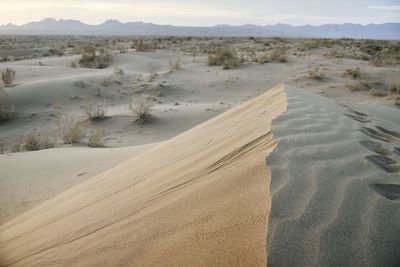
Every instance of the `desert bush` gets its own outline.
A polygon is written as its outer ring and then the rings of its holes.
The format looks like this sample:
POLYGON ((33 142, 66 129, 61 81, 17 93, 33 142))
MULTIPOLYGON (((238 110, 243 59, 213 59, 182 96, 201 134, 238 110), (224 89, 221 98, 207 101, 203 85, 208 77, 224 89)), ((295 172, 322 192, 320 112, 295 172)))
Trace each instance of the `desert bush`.
POLYGON ((270 61, 281 62, 287 62, 287 53, 286 49, 280 48, 275 48, 271 51, 270 56, 270 61))
POLYGON ((95 47, 91 46, 84 46, 81 57, 79 61, 79 64, 84 67, 89 68, 95 68, 102 69, 108 67, 112 59, 112 57, 108 50, 101 47, 97 53, 95 47))
POLYGON ((8 96, 4 88, 1 87, 3 85, 0 85, 0 121, 6 121, 12 118, 14 114, 14 107, 12 106, 8 96))
POLYGON ((319 66, 316 66, 316 67, 308 72, 308 75, 309 79, 316 80, 324 80, 326 77, 324 73, 320 70, 319 66))
POLYGON ((211 66, 222 66, 224 70, 225 69, 230 69, 240 64, 240 60, 237 54, 236 50, 232 49, 233 48, 223 47, 225 48, 220 48, 216 50, 208 55, 208 65, 211 66))
POLYGON ((71 61, 70 66, 72 68, 77 68, 78 66, 78 65, 75 61, 71 61))
POLYGON ((84 108, 85 112, 88 117, 89 120, 102 120, 106 118, 106 105, 104 100, 101 104, 101 102, 94 103, 93 101, 87 98, 84 102, 84 108))
POLYGON ((103 147, 105 142, 104 139, 104 134, 102 131, 98 130, 91 130, 90 133, 88 142, 88 146, 93 147, 103 147))
POLYGON ((181 58, 178 58, 178 59, 174 61, 171 59, 170 58, 169 63, 170 71, 177 70, 183 69, 182 68, 182 63, 183 65, 181 58))
POLYGON ((136 98, 133 98, 132 101, 130 108, 131 108, 132 112, 135 117, 135 121, 140 123, 144 123, 146 121, 150 118, 151 106, 152 108, 153 104, 151 97, 147 95, 140 95, 136 98))
POLYGON ((355 69, 347 69, 343 74, 344 76, 348 76, 354 79, 358 79, 362 78, 362 73, 360 68, 358 67, 355 69))
POLYGON ((145 52, 149 52, 154 50, 154 44, 149 43, 144 41, 143 39, 140 39, 135 41, 133 47, 137 50, 135 51, 145 52))
POLYGON ((155 65, 149 64, 148 69, 148 81, 151 82, 155 80, 158 75, 157 69, 155 65))
POLYGON ((348 81, 350 82, 346 82, 345 85, 349 90, 353 92, 360 91, 369 91, 367 90, 371 89, 371 85, 367 82, 363 81, 348 81))
POLYGON ((120 76, 124 75, 124 72, 122 68, 120 68, 116 67, 115 69, 114 67, 113 73, 117 75, 122 75, 120 76))
POLYGON ((376 89, 374 88, 369 90, 369 94, 373 95, 371 96, 383 97, 388 95, 388 92, 384 90, 380 89, 376 89))
POLYGON ((15 70, 14 70, 10 68, 6 68, 6 70, 2 72, 2 80, 6 86, 8 86, 12 85, 15 78, 15 70))
POLYGON ((333 49, 329 51, 328 56, 330 58, 345 58, 346 56, 347 55, 343 52, 336 49, 333 49))
POLYGON ((256 59, 257 63, 262 64, 263 64, 267 63, 271 61, 270 56, 268 52, 262 52, 258 54, 256 59))
POLYGON ((31 131, 33 132, 30 132, 24 137, 23 146, 22 150, 27 151, 36 151, 41 149, 42 147, 42 142, 41 137, 38 133, 31 131))
POLYGON ((61 118, 59 124, 59 128, 61 136, 64 142, 64 144, 76 144, 81 143, 82 139, 85 137, 85 133, 86 127, 85 125, 77 121, 73 118, 61 118))

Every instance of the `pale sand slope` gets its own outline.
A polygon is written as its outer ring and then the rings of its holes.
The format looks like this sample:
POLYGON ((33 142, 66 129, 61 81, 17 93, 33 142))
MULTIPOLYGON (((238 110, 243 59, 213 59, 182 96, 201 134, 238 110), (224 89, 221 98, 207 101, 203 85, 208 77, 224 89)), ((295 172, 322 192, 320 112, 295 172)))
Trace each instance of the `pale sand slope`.
MULTIPOLYGON (((357 109, 344 106, 322 97, 287 86, 288 104, 288 111, 274 122, 272 131, 279 145, 277 149, 269 156, 268 161, 272 175, 271 188, 272 204, 268 234, 269 256, 268 260, 269 266, 400 266, 400 156, 399 124, 390 123, 376 117, 361 113, 357 109)), ((378 106, 373 111, 382 116, 388 111, 378 112, 378 106)), ((399 116, 398 110, 393 110, 399 116)))
POLYGON ((49 200, 0 227, 0 265, 26 265, 113 266, 120 265, 153 266, 257 266, 266 264, 266 245, 267 223, 270 206, 268 188, 270 180, 270 174, 264 159, 276 145, 271 133, 271 120, 286 110, 286 97, 281 86, 277 86, 262 95, 216 117, 132 159, 49 200))
POLYGON ((119 148, 101 148, 77 147, 66 147, 30 152, 26 152, 0 155, 0 224, 30 209, 43 201, 53 197, 58 194, 82 182, 115 166, 120 163, 133 157, 148 149, 157 145, 157 143, 151 144, 119 148))

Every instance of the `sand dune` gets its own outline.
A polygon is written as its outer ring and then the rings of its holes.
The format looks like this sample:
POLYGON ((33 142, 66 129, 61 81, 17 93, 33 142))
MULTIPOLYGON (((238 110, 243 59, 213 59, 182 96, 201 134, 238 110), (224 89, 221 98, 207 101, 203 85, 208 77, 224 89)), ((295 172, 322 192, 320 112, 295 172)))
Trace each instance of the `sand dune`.
POLYGON ((6 154, 0 155, 0 168, 1 172, 0 185, 0 225, 14 217, 30 209, 43 201, 53 197, 58 194, 123 162, 131 158, 156 145, 158 143, 118 148, 97 148, 97 149, 86 147, 63 147, 38 151, 30 152, 6 154))
POLYGON ((269 221, 268 243, 269 249, 269 266, 400 266, 400 248, 399 244, 400 228, 400 201, 399 167, 400 158, 396 151, 400 144, 399 136, 400 126, 389 119, 383 120, 388 109, 374 108, 374 113, 381 116, 373 116, 350 106, 334 102, 325 98, 287 86, 288 104, 288 111, 273 122, 272 131, 279 145, 277 149, 269 156, 268 161, 272 175, 271 187, 272 205, 269 221))
POLYGON ((24 266, 31 265, 57 265, 86 266, 90 265, 179 266, 257 266, 266 264, 266 243, 267 225, 270 203, 268 189, 270 174, 264 158, 277 146, 270 131, 271 121, 286 109, 286 97, 281 86, 276 86, 262 95, 216 117, 134 158, 47 201, 0 227, 0 265, 24 266))

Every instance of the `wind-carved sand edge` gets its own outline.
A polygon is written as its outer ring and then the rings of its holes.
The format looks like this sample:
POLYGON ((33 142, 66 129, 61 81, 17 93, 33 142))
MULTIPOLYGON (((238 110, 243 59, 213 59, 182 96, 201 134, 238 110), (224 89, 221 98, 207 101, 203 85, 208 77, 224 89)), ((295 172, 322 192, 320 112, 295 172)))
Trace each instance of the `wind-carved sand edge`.
POLYGON ((97 265, 164 266, 265 266, 267 258, 266 242, 268 219, 271 204, 269 192, 270 172, 265 163, 265 157, 277 146, 271 132, 271 121, 286 110, 287 100, 283 85, 278 85, 261 95, 238 106, 158 146, 45 202, 22 215, 0 226, 0 265, 14 266, 51 265, 89 266, 97 265))

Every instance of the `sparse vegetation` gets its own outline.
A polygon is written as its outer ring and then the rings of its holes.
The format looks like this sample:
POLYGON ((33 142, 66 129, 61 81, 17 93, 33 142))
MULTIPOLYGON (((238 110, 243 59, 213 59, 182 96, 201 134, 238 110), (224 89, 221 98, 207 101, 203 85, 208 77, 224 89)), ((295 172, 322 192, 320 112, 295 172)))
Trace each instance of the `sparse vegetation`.
POLYGON ((283 62, 281 63, 287 62, 287 53, 286 49, 280 48, 275 48, 271 51, 270 56, 270 61, 277 62, 283 62))
POLYGON ((236 51, 232 48, 224 47, 225 48, 220 48, 216 50, 208 55, 208 65, 211 66, 222 66, 224 70, 225 69, 231 69, 239 65, 240 64, 240 60, 238 56, 236 51))
POLYGON ((94 103, 93 101, 87 98, 84 102, 84 108, 86 115, 87 115, 89 120, 102 120, 106 118, 106 106, 105 101, 101 102, 94 103))
POLYGON ((144 41, 143 39, 140 39, 135 41, 133 47, 137 50, 135 51, 145 52, 149 52, 154 50, 154 44, 149 43, 144 41))
POLYGON ((388 92, 384 90, 380 89, 372 88, 374 89, 370 89, 369 92, 372 96, 383 97, 388 95, 388 92))
POLYGON ((115 69, 114 67, 113 73, 117 75, 121 75, 120 76, 124 75, 124 72, 122 68, 120 68, 116 67, 115 69))
POLYGON ((14 113, 14 108, 11 104, 8 96, 4 88, 0 85, 0 122, 9 120, 13 117, 14 113))
POLYGON ((7 69, 2 72, 2 80, 6 86, 8 86, 12 85, 16 75, 15 70, 14 70, 10 68, 5 68, 7 69))
POLYGON ((135 121, 139 123, 143 123, 147 121, 151 116, 150 111, 151 113, 151 107, 153 106, 153 102, 150 96, 146 95, 142 94, 144 95, 140 95, 137 97, 132 99, 132 103, 131 103, 130 107, 134 116, 135 116, 135 121))
POLYGON ((316 67, 308 72, 308 75, 309 79, 316 80, 324 80, 326 78, 325 74, 321 71, 319 66, 316 66, 316 67))
POLYGON ((344 76, 348 76, 354 79, 359 79, 363 77, 361 76, 363 76, 360 68, 358 67, 354 69, 347 69, 343 74, 344 76))
POLYGON ((182 63, 183 65, 181 58, 179 57, 178 59, 174 61, 171 58, 169 61, 169 65, 170 71, 177 70, 183 69, 182 68, 182 63))
POLYGON ((104 134, 102 131, 98 130, 91 130, 90 133, 88 142, 88 146, 93 147, 103 147, 105 143, 104 138, 104 134))
POLYGON ((148 73, 149 71, 148 77, 148 81, 151 82, 155 80, 158 75, 157 69, 155 65, 150 64, 148 67, 148 73))
POLYGON ((270 56, 268 52, 262 52, 258 54, 256 60, 259 64, 263 64, 267 63, 271 61, 270 56))
POLYGON ((86 126, 75 119, 73 118, 61 118, 59 125, 60 129, 59 128, 60 132, 62 138, 64 142, 64 144, 77 144, 81 143, 81 142, 85 136, 85 134, 86 126))
POLYGON ((100 48, 98 52, 97 52, 95 47, 91 46, 84 46, 81 57, 79 61, 79 63, 82 67, 91 68, 95 68, 102 69, 108 67, 112 59, 112 57, 108 50, 104 48, 100 48))

